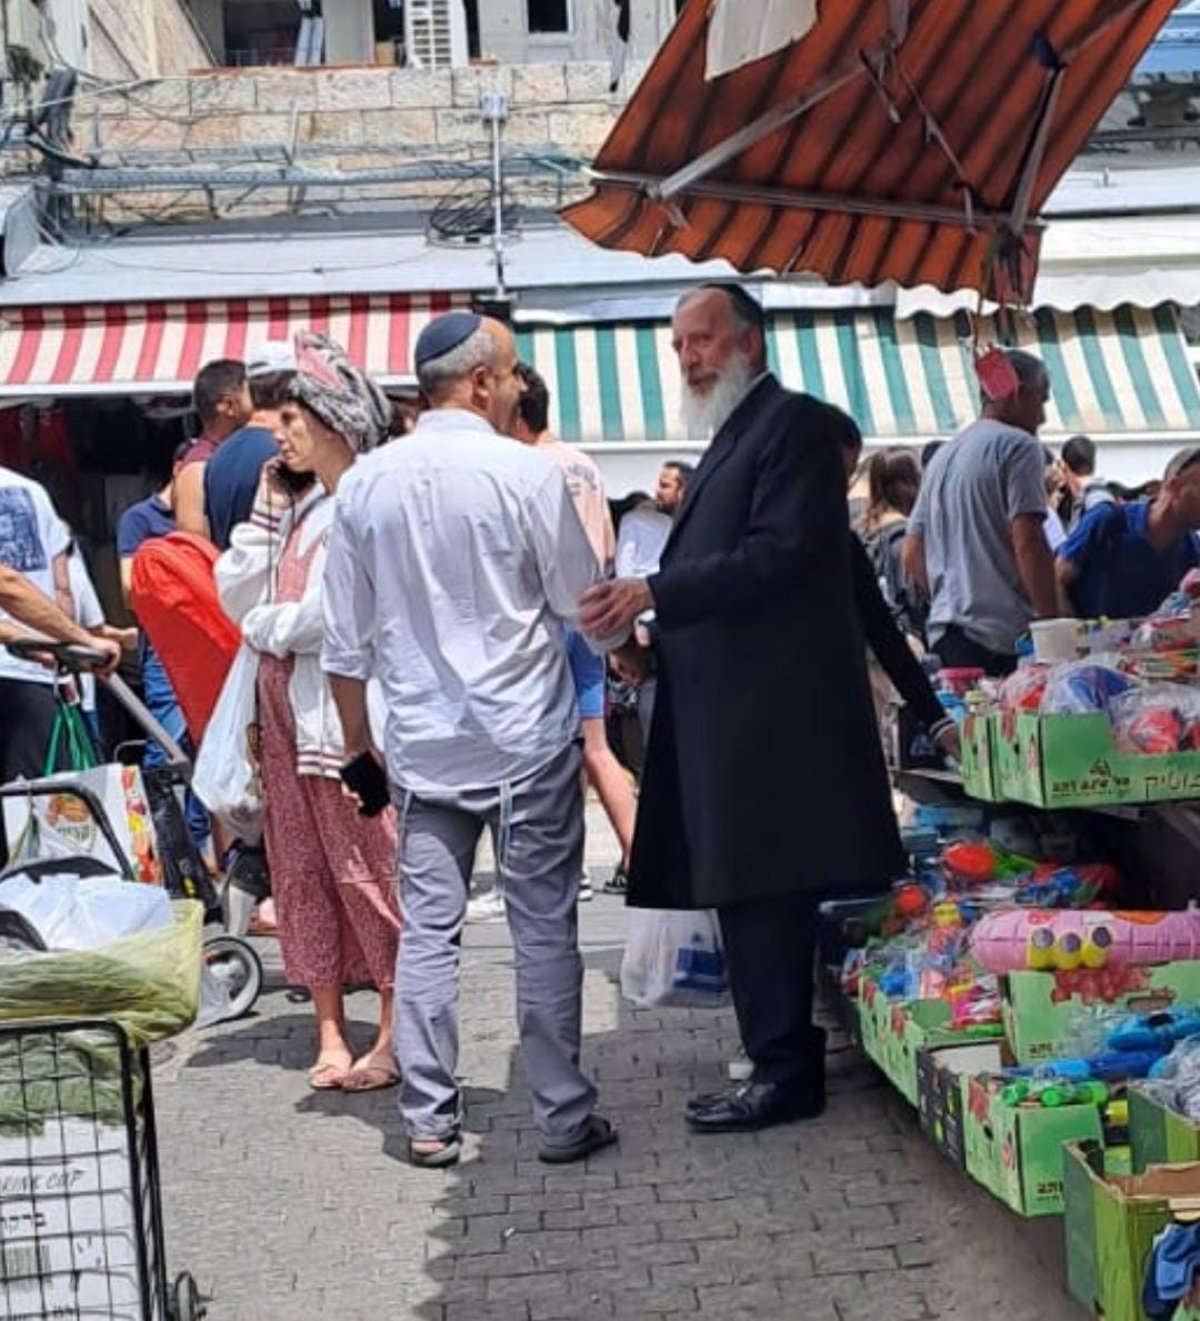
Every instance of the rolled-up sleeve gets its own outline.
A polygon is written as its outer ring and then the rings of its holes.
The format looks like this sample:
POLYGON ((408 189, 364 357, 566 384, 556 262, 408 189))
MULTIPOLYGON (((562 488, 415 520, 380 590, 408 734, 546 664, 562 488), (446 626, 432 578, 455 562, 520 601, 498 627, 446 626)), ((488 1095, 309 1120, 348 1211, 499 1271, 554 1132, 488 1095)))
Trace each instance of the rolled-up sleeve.
POLYGON ((375 666, 375 644, 376 594, 358 547, 354 508, 339 494, 336 500, 325 565, 323 601, 324 631, 322 650, 322 667, 326 674, 365 681, 373 674, 375 666))

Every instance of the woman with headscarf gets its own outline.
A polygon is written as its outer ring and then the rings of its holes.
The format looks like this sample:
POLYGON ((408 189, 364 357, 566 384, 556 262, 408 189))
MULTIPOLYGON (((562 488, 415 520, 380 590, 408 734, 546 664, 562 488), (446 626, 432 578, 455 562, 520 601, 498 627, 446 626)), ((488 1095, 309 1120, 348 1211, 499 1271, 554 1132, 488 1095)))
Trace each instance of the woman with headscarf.
POLYGON ((391 410, 378 388, 348 363, 339 349, 321 336, 298 336, 297 370, 287 388, 276 432, 280 456, 265 467, 250 521, 237 529, 216 570, 223 604, 260 658, 258 690, 266 848, 277 909, 281 950, 288 981, 310 989, 318 1025, 318 1053, 308 1079, 315 1090, 366 1091, 396 1083, 398 1076, 392 1046, 392 993, 399 929, 395 866, 396 838, 393 815, 364 820, 338 781, 345 754, 340 721, 319 661, 323 628, 322 583, 327 540, 338 482, 359 455, 386 437, 391 410), (343 987, 372 982, 381 996, 376 1039, 358 1060, 344 1034, 343 987))

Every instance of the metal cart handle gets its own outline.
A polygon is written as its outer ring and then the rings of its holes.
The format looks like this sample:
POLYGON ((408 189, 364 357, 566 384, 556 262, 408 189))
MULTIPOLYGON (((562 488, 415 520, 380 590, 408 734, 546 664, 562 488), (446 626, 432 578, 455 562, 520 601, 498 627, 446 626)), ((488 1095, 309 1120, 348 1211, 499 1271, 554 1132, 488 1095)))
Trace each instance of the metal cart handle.
MULTIPOLYGON (((186 780, 190 780, 191 764, 189 757, 117 673, 109 676, 97 675, 136 723, 164 749, 171 769, 178 772, 186 780)), ((109 657, 104 653, 80 644, 56 642, 38 639, 17 639, 6 644, 7 651, 19 658, 33 661, 47 655, 53 656, 63 671, 75 674, 96 671, 108 663, 109 657)))

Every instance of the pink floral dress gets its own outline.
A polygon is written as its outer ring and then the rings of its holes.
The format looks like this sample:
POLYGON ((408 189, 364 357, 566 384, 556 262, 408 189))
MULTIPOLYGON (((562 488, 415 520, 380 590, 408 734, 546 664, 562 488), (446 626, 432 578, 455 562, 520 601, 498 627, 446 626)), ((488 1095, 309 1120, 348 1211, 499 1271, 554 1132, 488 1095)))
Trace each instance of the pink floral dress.
MULTIPOLYGON (((278 918, 279 938, 288 982, 308 987, 370 982, 382 990, 393 986, 399 933, 396 826, 392 810, 373 820, 361 818, 335 778, 298 774, 295 723, 288 692, 294 661, 265 654, 260 656, 259 695, 266 848, 278 918)), ((317 537, 305 553, 300 553, 301 524, 292 529, 280 561, 274 601, 280 603, 301 601, 322 538, 317 537)))

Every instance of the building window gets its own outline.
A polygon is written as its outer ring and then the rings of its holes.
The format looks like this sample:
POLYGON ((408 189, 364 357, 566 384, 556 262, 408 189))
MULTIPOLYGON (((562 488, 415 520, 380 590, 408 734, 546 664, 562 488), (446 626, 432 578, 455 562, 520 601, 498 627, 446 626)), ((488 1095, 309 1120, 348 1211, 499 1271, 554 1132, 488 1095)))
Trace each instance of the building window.
POLYGON ((570 0, 526 0, 528 30, 530 34, 557 34, 566 33, 571 30, 570 17, 570 0))

